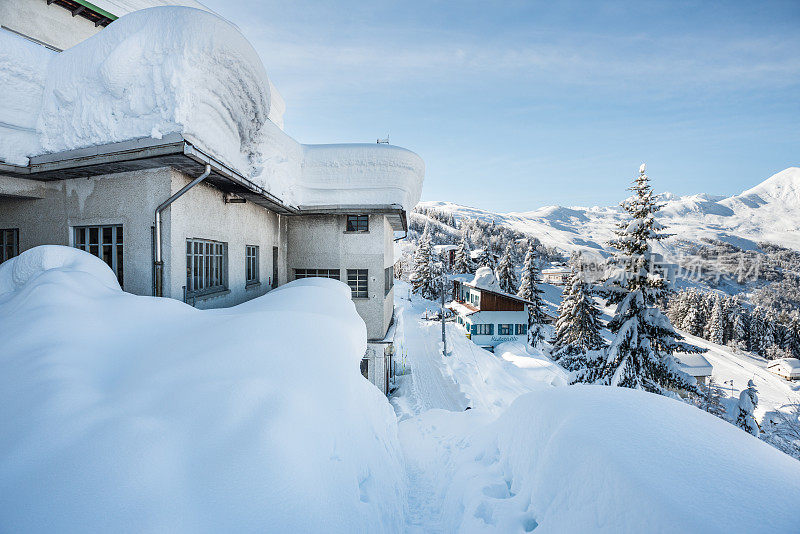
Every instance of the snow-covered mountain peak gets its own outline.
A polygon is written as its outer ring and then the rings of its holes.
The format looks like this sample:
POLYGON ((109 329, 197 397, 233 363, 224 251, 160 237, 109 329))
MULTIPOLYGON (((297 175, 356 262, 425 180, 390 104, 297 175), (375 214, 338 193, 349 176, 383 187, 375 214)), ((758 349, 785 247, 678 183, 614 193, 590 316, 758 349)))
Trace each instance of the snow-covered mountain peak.
MULTIPOLYGON (((669 193, 660 196, 664 205, 659 214, 659 219, 675 237, 664 244, 667 248, 677 240, 697 241, 716 240, 733 244, 746 250, 757 250, 759 242, 769 242, 800 250, 800 167, 791 167, 774 175, 741 194, 727 197, 704 194, 680 196, 669 193)), ((608 251, 608 243, 614 236, 614 229, 623 216, 619 207, 580 207, 546 206, 531 211, 515 213, 495 213, 475 208, 469 208, 449 202, 424 202, 419 205, 452 214, 457 218, 479 218, 496 222, 537 237, 548 246, 554 246, 566 251, 608 251)))
POLYGON ((791 167, 773 175, 756 186, 743 192, 739 195, 730 198, 733 200, 738 200, 745 204, 757 204, 762 205, 767 203, 778 202, 784 203, 789 207, 796 207, 800 208, 800 167, 791 167))

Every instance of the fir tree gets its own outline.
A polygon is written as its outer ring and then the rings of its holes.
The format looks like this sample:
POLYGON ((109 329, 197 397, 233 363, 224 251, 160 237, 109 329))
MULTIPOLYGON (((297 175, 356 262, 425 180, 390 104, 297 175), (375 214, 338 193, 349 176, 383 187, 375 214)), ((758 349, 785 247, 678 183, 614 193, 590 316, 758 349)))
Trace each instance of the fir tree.
POLYGON ((754 412, 758 403, 757 391, 754 382, 750 380, 746 389, 742 391, 740 395, 737 409, 738 411, 736 421, 736 425, 754 436, 758 437, 760 431, 754 416, 754 412))
POLYGON ((466 226, 462 232, 461 240, 455 254, 454 273, 465 274, 473 272, 472 263, 469 247, 467 241, 467 233, 466 226))
POLYGON ((525 257, 521 277, 521 281, 519 289, 517 293, 519 297, 529 301, 528 308, 528 343, 531 347, 535 347, 544 339, 543 326, 546 316, 544 310, 544 302, 542 296, 543 292, 538 286, 540 283, 540 273, 536 257, 535 247, 530 243, 525 257))
POLYGON ((567 369, 572 370, 583 367, 582 362, 589 351, 596 351, 601 349, 606 345, 600 334, 600 311, 596 303, 593 299, 588 284, 584 281, 579 269, 579 258, 575 256, 571 262, 571 273, 562 295, 562 300, 558 309, 558 318, 556 323, 554 337, 551 342, 553 346, 552 355, 557 362, 567 369))
POLYGON ((716 298, 713 306, 709 323, 709 340, 720 345, 724 343, 723 311, 721 300, 716 298))
POLYGON ((506 248, 504 253, 498 265, 496 272, 496 276, 502 291, 507 293, 514 294, 517 290, 517 282, 513 264, 511 259, 513 252, 511 243, 509 243, 506 248))
POLYGON ((615 337, 607 351, 604 360, 596 360, 592 366, 574 375, 572 380, 641 389, 663 394, 667 388, 682 389, 697 393, 696 380, 680 370, 672 354, 676 352, 704 352, 700 348, 684 343, 667 318, 655 305, 665 294, 665 281, 653 272, 650 242, 664 239, 663 227, 655 220, 655 214, 660 208, 642 164, 631 189, 634 195, 621 204, 629 216, 629 220, 621 223, 617 231, 617 237, 611 244, 618 251, 610 263, 616 272, 606 280, 602 288, 608 302, 616 305, 615 315, 607 325, 615 337))
POLYGON ((709 377, 709 380, 706 389, 703 409, 709 413, 721 418, 724 418, 726 410, 722 400, 725 396, 723 388, 717 384, 713 377, 709 377))
POLYGON ((413 292, 419 294, 424 298, 433 300, 438 296, 439 288, 438 274, 434 257, 432 251, 430 235, 429 224, 426 223, 423 233, 418 242, 417 249, 414 256, 414 267, 409 279, 412 285, 413 292))
POLYGON ((490 268, 494 272, 497 266, 496 258, 490 247, 487 242, 487 245, 481 250, 479 255, 476 259, 476 268, 485 266, 490 268))

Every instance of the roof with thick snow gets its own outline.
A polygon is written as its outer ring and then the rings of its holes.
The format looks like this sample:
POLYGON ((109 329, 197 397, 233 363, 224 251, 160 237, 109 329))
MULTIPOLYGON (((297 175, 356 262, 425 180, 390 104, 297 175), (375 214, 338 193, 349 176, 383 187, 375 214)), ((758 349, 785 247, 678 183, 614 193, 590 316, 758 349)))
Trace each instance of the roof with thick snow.
POLYGON ((678 364, 679 368, 688 374, 694 377, 704 377, 711 376, 713 368, 712 364, 701 354, 679 354, 675 356, 678 364))
MULTIPOLYGON (((27 167, 32 157, 143 139, 157 139, 176 134, 228 166, 243 179, 272 194, 286 204, 310 208, 343 205, 396 206, 408 211, 419 201, 424 173, 424 161, 410 150, 384 144, 302 145, 281 130, 284 104, 271 83, 259 55, 233 24, 208 11, 176 6, 142 9, 122 16, 104 30, 60 54, 9 33, 0 31, 0 82, 6 94, 0 103, 0 160, 14 166, 27 167)), ((113 0, 131 7, 142 2, 113 0)))

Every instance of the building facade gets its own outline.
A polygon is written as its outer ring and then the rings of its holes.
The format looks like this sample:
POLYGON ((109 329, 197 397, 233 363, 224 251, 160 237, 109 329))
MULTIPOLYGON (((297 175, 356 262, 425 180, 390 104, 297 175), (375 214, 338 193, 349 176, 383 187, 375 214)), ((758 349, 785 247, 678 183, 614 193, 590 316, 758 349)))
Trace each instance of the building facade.
MULTIPOLYGON (((38 245, 56 244, 80 248, 103 259, 117 276, 123 289, 134 294, 174 298, 201 309, 234 306, 295 279, 313 276, 335 278, 350 286, 355 307, 366 323, 370 348, 364 358, 365 374, 386 393, 391 354, 390 327, 393 319, 394 243, 407 229, 406 212, 417 202, 425 170, 421 159, 407 149, 385 145, 301 145, 282 131, 282 100, 259 67, 255 72, 270 106, 262 112, 257 151, 266 163, 256 174, 229 163, 237 158, 218 156, 224 147, 203 140, 204 133, 177 131, 163 135, 104 140, 65 150, 42 150, 46 120, 29 91, 48 91, 47 84, 31 88, 21 81, 9 87, 19 90, 21 103, 31 102, 30 116, 0 108, 0 262, 38 245), (20 159, 18 146, 26 146, 25 157, 20 159)), ((24 0, 18 3, 4 2, 0 8, 0 47, 5 45, 19 70, 41 68, 27 63, 42 53, 49 63, 58 63, 61 50, 85 40, 88 46, 97 32, 118 32, 117 15, 96 4, 24 0), (66 9, 84 8, 75 15, 66 9), (25 14, 42 20, 26 21, 25 14)), ((172 24, 184 17, 188 23, 218 24, 221 32, 236 32, 224 41, 244 40, 237 30, 210 13, 177 9, 169 12, 172 24)), ((161 23, 157 13, 149 15, 149 26, 161 23)), ((229 73, 221 72, 220 83, 229 83, 229 73)), ((208 139, 220 138, 209 130, 208 139)))

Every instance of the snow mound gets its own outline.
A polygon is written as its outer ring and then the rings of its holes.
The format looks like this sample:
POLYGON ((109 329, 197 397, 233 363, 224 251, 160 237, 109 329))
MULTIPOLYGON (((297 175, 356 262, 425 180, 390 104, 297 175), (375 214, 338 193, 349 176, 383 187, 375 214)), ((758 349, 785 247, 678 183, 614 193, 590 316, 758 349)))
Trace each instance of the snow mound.
POLYGON ((102 260, 95 256, 71 247, 56 245, 45 245, 28 250, 0 265, 0 295, 21 289, 26 285, 44 272, 55 270, 67 273, 78 273, 91 276, 94 282, 113 290, 122 291, 114 274, 102 260))
POLYGON ((483 266, 478 268, 471 283, 474 286, 481 289, 498 292, 502 292, 499 284, 491 268, 487 266, 483 266))
POLYGON ((157 137, 176 132, 203 140, 205 148, 214 150, 214 155, 250 176, 257 162, 262 129, 270 113, 270 85, 263 65, 257 53, 234 25, 206 11, 183 7, 157 7, 133 12, 118 19, 101 32, 56 56, 51 63, 46 80, 39 124, 42 146, 48 153, 145 137, 157 137))
MULTIPOLYGON (((592 532, 795 532, 797 527, 796 504, 800 495, 800 463, 726 422, 683 403, 641 391, 597 386, 573 386, 541 390, 519 397, 505 413, 487 425, 483 414, 460 414, 460 425, 448 414, 449 435, 433 464, 447 465, 440 477, 444 496, 443 523, 452 526, 451 531, 474 532, 592 532)), ((434 412, 400 423, 404 444, 416 441, 428 428, 442 428, 444 412, 434 412)))
POLYGON ((240 531, 309 532, 374 532, 402 530, 405 488, 394 413, 383 395, 360 375, 358 363, 366 348, 366 330, 353 305, 346 285, 334 280, 302 280, 233 308, 201 311, 174 300, 135 296, 109 287, 110 270, 88 253, 59 246, 34 249, 0 266, 4 293, 0 298, 0 321, 6 334, 0 354, 0 511, 2 530, 21 532, 225 532, 240 531))

